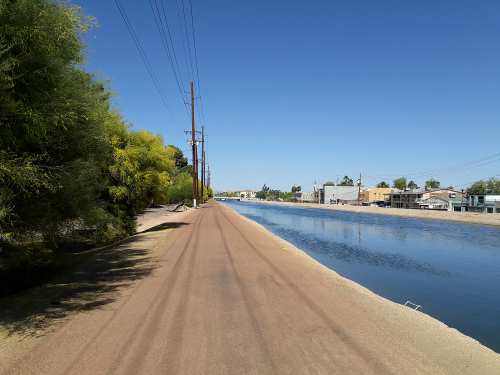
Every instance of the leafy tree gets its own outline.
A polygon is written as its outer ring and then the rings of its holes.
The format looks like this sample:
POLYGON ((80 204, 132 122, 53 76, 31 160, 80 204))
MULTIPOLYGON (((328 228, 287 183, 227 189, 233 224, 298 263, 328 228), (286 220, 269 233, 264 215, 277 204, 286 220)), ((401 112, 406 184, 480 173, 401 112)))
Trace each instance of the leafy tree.
POLYGON ((291 189, 291 191, 292 193, 301 192, 301 186, 299 186, 293 185, 291 189))
POLYGON ((344 176, 342 180, 338 185, 341 186, 354 186, 354 183, 353 179, 348 176, 344 176))
POLYGON ((426 181, 425 183, 425 187, 431 189, 439 188, 440 186, 440 182, 432 178, 431 179, 426 181))
POLYGON ((401 177, 399 178, 394 180, 393 183, 393 187, 398 189, 402 190, 406 189, 407 185, 407 180, 405 177, 401 177))
POLYGON ((264 184, 261 190, 256 193, 256 198, 261 199, 267 199, 270 189, 266 184, 264 184))
POLYGON ((109 188, 110 194, 116 202, 124 202, 137 212, 139 212, 150 205, 166 201, 168 186, 175 167, 175 162, 168 150, 164 145, 161 137, 144 131, 129 133, 128 139, 125 146, 115 148, 114 153, 115 161, 110 167, 110 171, 114 184, 109 188))
POLYGON ((486 181, 482 180, 480 180, 472 184, 470 188, 466 190, 470 194, 500 194, 500 179, 492 178, 486 181))
POLYGON ((175 178, 172 184, 168 187, 167 192, 167 203, 179 203, 184 202, 185 204, 192 205, 192 177, 189 173, 181 172, 175 178))
POLYGON ((378 188, 389 188, 389 185, 384 181, 379 182, 376 186, 378 188))
POLYGON ((417 184, 412 180, 408 182, 407 187, 412 190, 418 189, 419 188, 417 184))
POLYGON ((192 171, 188 171, 188 160, 184 155, 182 151, 177 147, 173 145, 169 145, 166 150, 171 154, 170 158, 173 158, 175 162, 175 166, 176 170, 180 172, 185 171, 191 172, 192 171))
POLYGON ((93 77, 78 68, 83 59, 80 35, 91 26, 92 21, 82 16, 78 8, 46 0, 1 1, 0 12, 0 111, 0 154, 2 212, 7 212, 0 224, 1 232, 15 235, 42 233, 46 239, 53 240, 63 224, 87 215, 93 210, 103 182, 102 168, 113 152, 106 139, 104 126, 109 110, 109 94, 101 83, 95 81, 93 77), (15 164, 20 168, 14 172, 10 166, 15 164))

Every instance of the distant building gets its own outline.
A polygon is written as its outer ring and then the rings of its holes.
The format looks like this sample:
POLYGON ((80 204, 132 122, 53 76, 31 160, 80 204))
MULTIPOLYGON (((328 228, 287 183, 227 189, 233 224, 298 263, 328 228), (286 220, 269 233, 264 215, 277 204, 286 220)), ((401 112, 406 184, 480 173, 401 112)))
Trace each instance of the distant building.
POLYGON ((459 198, 454 198, 439 196, 430 196, 430 197, 419 199, 418 203, 421 209, 437 210, 450 211, 466 211, 462 209, 465 202, 459 198))
POLYGON ((417 200, 422 199, 423 195, 423 191, 419 190, 409 190, 405 191, 398 191, 390 193, 390 207, 393 208, 418 209, 420 207, 418 203, 417 200))
POLYGON ((438 209, 455 210, 456 204, 460 205, 463 199, 463 194, 462 192, 450 189, 442 189, 423 189, 409 190, 394 192, 390 194, 390 206, 394 208, 421 209, 438 209), (430 199, 433 198, 439 198, 442 200, 436 199, 430 199))
POLYGON ((386 205, 386 200, 388 200, 388 196, 394 191, 390 188, 370 188, 362 191, 361 194, 361 201, 363 205, 371 205, 382 206, 386 205))
POLYGON ((467 207, 468 211, 476 212, 489 213, 500 213, 500 195, 476 194, 472 194, 468 196, 467 203, 467 207))
POLYGON ((255 199, 256 197, 256 192, 252 190, 242 190, 244 191, 240 191, 238 194, 241 199, 255 199))
POLYGON ((353 204, 358 202, 358 186, 345 186, 323 185, 323 187, 320 191, 320 202, 324 204, 353 204))
POLYGON ((317 203, 318 201, 318 193, 314 191, 312 192, 296 192, 295 194, 295 198, 297 202, 304 203, 317 203))

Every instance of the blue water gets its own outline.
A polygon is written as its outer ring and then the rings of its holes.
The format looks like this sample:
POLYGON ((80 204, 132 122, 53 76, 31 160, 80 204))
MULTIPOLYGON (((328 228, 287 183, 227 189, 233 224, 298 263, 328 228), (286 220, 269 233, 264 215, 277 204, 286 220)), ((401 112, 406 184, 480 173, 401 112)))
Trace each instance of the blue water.
POLYGON ((368 214, 361 214, 328 210, 290 207, 243 202, 227 202, 226 204, 245 216, 261 224, 269 230, 292 243, 323 264, 350 279, 395 302, 402 303, 408 300, 423 306, 423 311, 470 336, 500 353, 500 228, 441 221, 368 214))

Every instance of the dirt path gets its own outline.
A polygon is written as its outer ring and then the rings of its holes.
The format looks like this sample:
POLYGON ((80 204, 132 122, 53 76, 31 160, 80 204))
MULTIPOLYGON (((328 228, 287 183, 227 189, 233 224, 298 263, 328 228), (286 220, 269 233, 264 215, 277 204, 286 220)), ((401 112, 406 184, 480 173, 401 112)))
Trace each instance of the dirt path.
POLYGON ((430 317, 385 300, 320 265, 295 248, 229 209, 213 202, 198 210, 182 213, 182 224, 174 230, 148 232, 137 236, 134 241, 116 252, 135 247, 148 250, 140 262, 130 266, 136 269, 153 268, 150 272, 121 287, 107 291, 109 303, 75 312, 53 331, 36 338, 23 340, 16 350, 0 351, 0 373, 19 374, 292 374, 500 374, 500 356, 430 317))

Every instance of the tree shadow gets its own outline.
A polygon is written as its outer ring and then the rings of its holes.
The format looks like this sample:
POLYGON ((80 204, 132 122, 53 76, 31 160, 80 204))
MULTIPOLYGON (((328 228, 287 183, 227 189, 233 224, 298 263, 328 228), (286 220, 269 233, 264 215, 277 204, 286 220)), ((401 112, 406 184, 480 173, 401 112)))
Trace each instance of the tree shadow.
POLYGON ((123 242, 119 245, 97 251, 91 251, 86 254, 73 254, 83 258, 74 269, 66 270, 55 276, 50 282, 18 294, 0 299, 0 326, 8 336, 16 335, 29 336, 41 336, 45 334, 45 329, 55 322, 64 318, 70 314, 80 311, 87 311, 104 308, 118 298, 123 288, 130 285, 147 276, 158 266, 158 259, 152 256, 148 243, 158 235, 141 233, 123 242))
POLYGON ((166 222, 161 224, 160 224, 140 232, 138 233, 145 233, 159 231, 169 229, 173 229, 188 225, 188 223, 182 222, 166 222))

